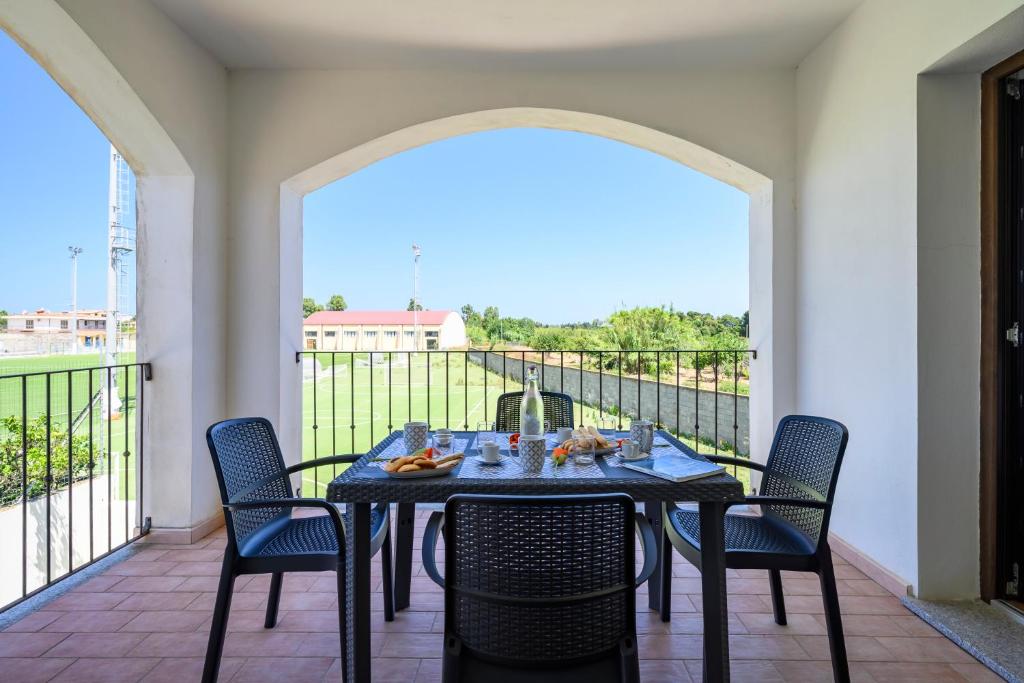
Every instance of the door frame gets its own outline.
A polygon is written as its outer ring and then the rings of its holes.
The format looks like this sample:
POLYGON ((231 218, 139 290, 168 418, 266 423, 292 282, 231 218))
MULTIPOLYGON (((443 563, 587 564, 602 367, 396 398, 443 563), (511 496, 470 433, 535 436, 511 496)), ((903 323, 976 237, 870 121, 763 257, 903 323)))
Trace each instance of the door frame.
POLYGON ((1003 337, 999 328, 999 176, 999 88, 1001 79, 1024 68, 1024 50, 983 71, 981 82, 981 205, 980 227, 981 249, 981 337, 980 378, 981 399, 980 412, 980 591, 982 599, 988 601, 998 598, 1003 592, 997 588, 998 566, 998 477, 1003 425, 1000 404, 1000 374, 1002 365, 1003 337))

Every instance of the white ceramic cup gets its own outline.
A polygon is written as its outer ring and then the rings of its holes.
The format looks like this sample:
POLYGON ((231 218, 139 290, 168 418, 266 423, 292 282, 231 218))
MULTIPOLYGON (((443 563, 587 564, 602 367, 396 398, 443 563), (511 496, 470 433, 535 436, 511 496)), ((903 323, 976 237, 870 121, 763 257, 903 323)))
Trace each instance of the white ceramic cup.
POLYGON ((559 427, 557 430, 557 438, 559 443, 563 443, 568 440, 572 438, 572 433, 573 431, 571 427, 559 427))
POLYGON ((493 441, 488 442, 483 442, 480 446, 480 457, 484 462, 493 463, 500 461, 500 447, 498 443, 493 441))
POLYGON ((623 440, 621 446, 621 454, 624 459, 633 459, 638 457, 640 453, 639 447, 635 442, 628 440, 623 440))
POLYGON ((546 438, 542 435, 524 435, 520 437, 518 445, 519 459, 520 465, 525 472, 533 474, 542 471, 547 449, 546 438))
POLYGON ((429 431, 429 425, 425 422, 408 422, 403 425, 403 437, 405 446, 408 452, 412 452, 427 446, 429 431))

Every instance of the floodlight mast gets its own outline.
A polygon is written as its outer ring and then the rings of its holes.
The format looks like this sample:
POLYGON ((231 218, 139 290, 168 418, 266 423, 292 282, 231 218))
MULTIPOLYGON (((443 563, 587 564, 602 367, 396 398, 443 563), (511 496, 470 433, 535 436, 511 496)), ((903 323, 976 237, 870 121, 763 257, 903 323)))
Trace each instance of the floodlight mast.
POLYGON ((412 303, 413 315, 414 339, 414 350, 419 350, 420 342, 420 334, 418 320, 418 314, 420 306, 419 301, 419 283, 420 279, 419 272, 419 262, 421 254, 421 250, 419 246, 414 243, 412 246, 414 258, 414 287, 412 303))
POLYGON ((83 248, 75 246, 69 246, 68 249, 72 263, 71 304, 71 317, 70 326, 72 337, 72 353, 76 355, 79 351, 77 330, 78 328, 77 307, 77 262, 79 254, 83 253, 83 248))

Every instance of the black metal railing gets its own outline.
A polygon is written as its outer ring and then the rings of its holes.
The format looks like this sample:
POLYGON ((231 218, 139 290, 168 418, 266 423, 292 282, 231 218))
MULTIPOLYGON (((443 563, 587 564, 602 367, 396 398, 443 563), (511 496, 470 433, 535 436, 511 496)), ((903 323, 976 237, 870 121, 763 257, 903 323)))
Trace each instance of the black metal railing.
MULTIPOLYGON (((348 452, 363 452, 407 421, 428 421, 432 427, 472 430, 481 422, 493 421, 498 394, 521 390, 528 366, 538 366, 541 389, 572 395, 577 423, 597 425, 611 418, 619 429, 628 428, 629 419, 644 418, 677 435, 700 452, 728 453, 743 456, 749 451, 749 417, 748 402, 750 361, 756 358, 756 350, 631 350, 497 351, 471 349, 467 351, 300 351, 295 355, 303 374, 303 459, 348 452)), ((339 470, 332 466, 324 471, 310 470, 305 484, 319 491, 339 470)))
POLYGON ((131 543, 149 531, 149 519, 142 519, 143 493, 145 383, 151 379, 151 366, 145 362, 0 375, 0 535, 6 552, 0 558, 0 612, 131 543))

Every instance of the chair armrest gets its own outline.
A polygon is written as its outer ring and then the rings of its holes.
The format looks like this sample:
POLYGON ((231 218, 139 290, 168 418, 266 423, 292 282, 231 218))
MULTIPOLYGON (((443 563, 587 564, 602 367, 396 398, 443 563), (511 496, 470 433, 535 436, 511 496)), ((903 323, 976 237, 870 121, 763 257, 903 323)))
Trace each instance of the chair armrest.
POLYGON ((433 511, 426 526, 422 543, 422 564, 429 577, 439 586, 445 588, 445 583, 437 568, 435 556, 437 540, 444 523, 444 511, 433 511))
POLYGON ((350 464, 356 462, 359 458, 363 457, 363 454, 347 454, 339 455, 327 456, 306 461, 295 464, 286 468, 285 472, 289 475, 308 468, 336 464, 350 464))
POLYGON ((242 501, 232 500, 222 506, 226 509, 232 511, 252 509, 275 508, 317 508, 326 510, 331 520, 338 540, 339 552, 343 552, 345 535, 341 514, 336 506, 324 499, 314 498, 286 498, 282 499, 259 499, 242 501))
MULTIPOLYGON (((814 500, 772 496, 748 496, 745 500, 745 504, 762 505, 774 505, 826 509, 831 506, 827 501, 821 500, 814 500)), ((731 503, 727 505, 734 505, 740 503, 731 503)))
POLYGON ((658 556, 658 544, 653 530, 649 522, 645 516, 641 515, 635 517, 636 530, 640 538, 644 556, 644 563, 640 575, 636 580, 636 586, 638 587, 650 579, 656 569, 658 556))
POLYGON ((711 462, 718 464, 738 466, 763 472, 765 471, 765 465, 748 459, 738 458, 726 456, 706 455, 701 455, 711 462))

